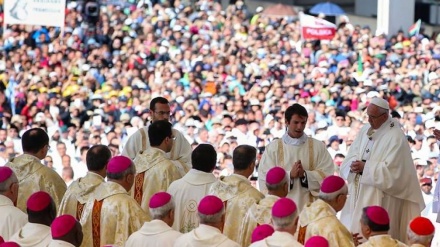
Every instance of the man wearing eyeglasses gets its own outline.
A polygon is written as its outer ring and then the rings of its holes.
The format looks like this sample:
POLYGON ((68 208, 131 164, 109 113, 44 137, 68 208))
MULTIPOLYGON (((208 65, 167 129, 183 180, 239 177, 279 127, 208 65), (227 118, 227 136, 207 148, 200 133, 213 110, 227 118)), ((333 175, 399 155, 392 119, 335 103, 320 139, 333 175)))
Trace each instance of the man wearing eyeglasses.
POLYGON ((371 205, 377 205, 386 209, 390 216, 390 236, 403 242, 407 242, 406 230, 410 220, 418 216, 425 206, 412 160, 410 148, 405 135, 401 129, 398 120, 391 118, 389 112, 389 105, 387 101, 381 98, 376 97, 371 100, 367 109, 368 121, 360 131, 350 148, 341 168, 341 176, 348 181, 349 192, 350 196, 341 214, 341 220, 352 233, 360 233, 359 215, 362 215, 362 208, 371 205))
MULTIPOLYGON (((172 130, 175 139, 170 152, 165 155, 176 165, 183 177, 191 168, 191 153, 192 151, 191 146, 182 133, 175 129, 172 130)), ((151 148, 150 142, 148 136, 148 125, 135 132, 127 141, 121 154, 135 160, 135 158, 140 152, 151 148)), ((171 113, 169 102, 166 98, 161 97, 157 97, 151 100, 150 105, 151 123, 158 121, 165 120, 169 121, 171 113)))

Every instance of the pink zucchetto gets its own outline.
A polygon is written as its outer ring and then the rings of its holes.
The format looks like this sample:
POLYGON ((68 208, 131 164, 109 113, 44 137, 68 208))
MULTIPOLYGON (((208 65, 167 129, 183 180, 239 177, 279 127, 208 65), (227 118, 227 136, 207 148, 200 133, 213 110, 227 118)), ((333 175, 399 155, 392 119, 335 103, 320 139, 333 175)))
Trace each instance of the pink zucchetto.
POLYGON ((2 236, 0 236, 0 244, 4 243, 5 242, 2 236))
POLYGON ((149 204, 149 208, 158 208, 163 206, 168 203, 171 199, 171 195, 166 192, 158 192, 151 197, 149 204))
POLYGON ((291 215, 296 211, 297 207, 294 201, 288 198, 279 198, 275 203, 272 208, 272 216, 280 218, 286 217, 291 215))
POLYGON ((366 215, 370 221, 371 221, 376 224, 381 225, 388 225, 390 222, 389 216, 387 211, 382 207, 378 206, 368 206, 366 210, 366 215))
POLYGON ((314 236, 310 238, 309 238, 305 244, 304 246, 307 247, 329 247, 329 243, 328 242, 324 237, 320 236, 314 236))
POLYGON ((5 242, 1 244, 0 243, 0 247, 20 247, 20 245, 14 242, 5 242))
POLYGON ((257 226, 252 233, 251 239, 251 243, 253 243, 264 239, 270 236, 274 233, 274 228, 270 225, 266 224, 262 224, 264 225, 257 226))
POLYGON ((13 173, 13 170, 11 168, 7 167, 3 166, 5 167, 0 167, 0 183, 1 183, 5 181, 10 178, 13 173))
POLYGON ((286 177, 286 172, 283 168, 279 167, 272 167, 268 172, 266 176, 266 183, 273 185, 278 184, 286 177))
POLYGON ((77 221, 73 216, 69 215, 65 214, 67 215, 62 215, 58 217, 52 222, 51 227, 51 232, 52 238, 59 238, 64 236, 70 232, 75 226, 77 222, 77 221))
POLYGON ((112 158, 111 158, 107 166, 107 172, 114 173, 119 173, 123 172, 129 168, 132 164, 132 160, 130 158, 123 156, 116 156, 112 158))
POLYGON ((323 180, 323 181, 321 185, 321 192, 329 194, 329 193, 333 193, 338 191, 342 189, 345 186, 345 182, 341 177, 332 175, 327 177, 323 180))
POLYGON ((218 213, 222 210, 224 206, 223 203, 220 198, 217 197, 212 195, 207 195, 209 196, 205 196, 200 202, 198 206, 198 212, 205 215, 213 215, 218 213))
POLYGON ((32 194, 27 201, 27 208, 32 211, 37 212, 41 211, 45 209, 50 205, 51 201, 51 197, 47 192, 41 191, 39 191, 32 194))

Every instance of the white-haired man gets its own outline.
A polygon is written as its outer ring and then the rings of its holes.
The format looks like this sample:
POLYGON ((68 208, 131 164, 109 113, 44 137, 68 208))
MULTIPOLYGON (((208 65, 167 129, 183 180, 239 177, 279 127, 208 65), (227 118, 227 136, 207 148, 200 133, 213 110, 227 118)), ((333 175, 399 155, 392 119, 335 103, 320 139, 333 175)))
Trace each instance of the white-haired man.
POLYGON ((303 211, 299 214, 298 228, 297 233, 299 242, 303 244, 310 238, 317 235, 324 237, 329 241, 330 247, 347 246, 345 247, 354 246, 352 235, 338 219, 336 215, 344 206, 347 198, 348 190, 344 180, 337 176, 332 175, 324 179, 318 197, 319 199, 312 203, 304 207, 303 211))
POLYGON ((213 246, 222 247, 239 247, 240 245, 222 234, 222 232, 225 222, 224 215, 225 217, 225 210, 224 205, 221 199, 212 195, 207 195, 200 202, 197 209, 199 218, 200 225, 196 228, 178 238, 175 242, 174 247, 209 247, 213 246))
POLYGON ((288 175, 285 170, 281 167, 276 166, 270 169, 266 176, 266 186, 268 190, 268 194, 264 198, 258 202, 253 204, 249 209, 243 221, 241 226, 242 232, 239 236, 238 242, 243 246, 249 246, 251 243, 251 238, 253 230, 259 225, 267 224, 271 224, 272 219, 271 212, 272 207, 279 198, 286 197, 289 191, 289 179, 288 175))
POLYGON ((297 241, 294 236, 297 227, 297 223, 298 217, 297 207, 293 200, 286 198, 281 198, 273 205, 272 210, 272 221, 275 231, 272 235, 260 241, 254 243, 249 247, 267 247, 271 246, 286 247, 297 247, 304 246, 297 241))
POLYGON ((408 240, 411 247, 430 247, 435 233, 435 228, 431 221, 429 219, 422 217, 416 217, 416 218, 412 220, 408 227, 408 240))
POLYGON ((370 205, 378 205, 384 207, 390 216, 390 231, 391 236, 403 242, 407 241, 406 229, 410 221, 419 215, 425 206, 421 192, 406 136, 401 129, 398 121, 390 116, 388 101, 377 97, 372 99, 367 109, 368 123, 361 130, 352 144, 344 161, 341 166, 341 176, 348 181, 350 196, 341 214, 341 221, 351 233, 361 233, 358 216, 362 214, 363 208, 370 205))
POLYGON ((158 192, 151 197, 149 204, 149 208, 150 214, 153 220, 149 222, 145 222, 141 229, 130 236, 125 245, 125 247, 172 247, 176 239, 182 235, 181 233, 172 229, 171 227, 174 221, 174 212, 175 204, 171 195, 165 192, 158 192))
POLYGON ((2 222, 0 225, 0 236, 2 236, 5 241, 8 241, 10 237, 24 226, 27 222, 27 215, 20 210, 16 207, 19 187, 18 179, 10 167, 0 167, 0 222, 2 222))

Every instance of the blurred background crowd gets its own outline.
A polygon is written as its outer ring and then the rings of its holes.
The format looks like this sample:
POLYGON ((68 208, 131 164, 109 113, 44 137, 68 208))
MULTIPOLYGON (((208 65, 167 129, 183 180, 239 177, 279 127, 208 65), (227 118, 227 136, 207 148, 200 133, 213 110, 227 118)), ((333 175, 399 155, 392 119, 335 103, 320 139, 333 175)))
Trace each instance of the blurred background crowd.
POLYGON ((194 5, 180 0, 169 1, 133 1, 101 4, 97 26, 93 24, 96 20, 84 14, 81 3, 69 2, 66 9, 66 25, 65 29, 14 25, 2 30, 0 76, 0 165, 21 152, 20 134, 32 127, 45 127, 51 139, 51 149, 44 162, 58 172, 68 184, 86 173, 85 154, 91 145, 104 144, 110 147, 114 155, 119 154, 129 136, 149 121, 149 102, 154 97, 163 96, 171 102, 170 120, 176 129, 181 131, 192 145, 211 143, 219 153, 217 174, 230 175, 233 169, 231 155, 237 145, 248 144, 258 147, 260 156, 269 142, 285 133, 284 110, 296 101, 306 107, 310 113, 305 133, 325 142, 337 168, 357 133, 367 119, 364 112, 371 98, 379 96, 387 99, 393 109, 392 116, 399 119, 413 152, 414 163, 424 190, 431 191, 438 176, 437 159, 440 153, 432 130, 439 128, 440 112, 440 43, 438 38, 425 35, 422 28, 418 34, 410 37, 404 31, 389 35, 365 26, 352 25, 346 16, 341 16, 335 38, 329 41, 301 40, 298 17, 274 18, 262 15, 263 7, 252 11, 240 0, 223 10, 217 1, 201 0, 194 5))

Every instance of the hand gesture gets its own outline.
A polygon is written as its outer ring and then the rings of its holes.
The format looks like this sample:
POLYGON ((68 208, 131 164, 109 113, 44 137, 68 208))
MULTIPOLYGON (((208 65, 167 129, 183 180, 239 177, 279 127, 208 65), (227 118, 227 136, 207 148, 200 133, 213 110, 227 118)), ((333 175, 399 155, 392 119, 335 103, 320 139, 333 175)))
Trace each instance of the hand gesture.
POLYGON ((301 163, 301 160, 297 160, 299 161, 295 162, 291 170, 290 175, 291 178, 298 178, 303 176, 304 172, 304 170, 301 163))
POLYGON ((357 160, 355 161, 353 161, 350 167, 350 171, 356 173, 362 173, 365 165, 365 162, 357 160))

